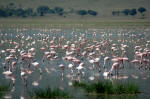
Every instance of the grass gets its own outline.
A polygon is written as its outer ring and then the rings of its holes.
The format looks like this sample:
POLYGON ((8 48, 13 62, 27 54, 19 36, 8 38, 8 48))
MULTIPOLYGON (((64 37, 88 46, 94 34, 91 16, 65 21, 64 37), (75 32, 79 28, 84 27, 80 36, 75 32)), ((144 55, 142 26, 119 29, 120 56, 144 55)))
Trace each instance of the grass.
POLYGON ((139 20, 135 21, 129 20, 108 20, 92 19, 87 20, 89 19, 61 19, 57 18, 53 20, 48 18, 32 18, 22 19, 16 18, 18 19, 13 18, 15 19, 1 19, 0 18, 1 28, 6 27, 4 28, 8 27, 9 28, 13 26, 15 29, 15 27, 18 28, 30 28, 28 29, 33 28, 103 28, 107 27, 116 28, 117 25, 117 28, 131 28, 133 26, 139 27, 144 26, 149 27, 150 25, 150 21, 146 21, 142 20, 144 21, 139 20))
POLYGON ((83 82, 74 81, 73 84, 74 87, 78 87, 85 88, 87 87, 87 84, 83 82))
POLYGON ((0 85, 0 92, 4 91, 8 91, 9 87, 6 85, 0 85))
POLYGON ((0 85, 0 98, 2 98, 5 93, 5 92, 9 90, 9 87, 6 85, 0 85))
POLYGON ((102 81, 104 82, 97 81, 99 82, 89 84, 82 82, 81 83, 77 81, 76 80, 73 84, 74 87, 79 87, 84 89, 89 93, 104 94, 136 94, 140 93, 139 88, 136 84, 132 83, 119 83, 113 84, 112 82, 108 81, 102 81))
POLYGON ((60 99, 66 98, 70 98, 71 96, 69 94, 58 88, 57 88, 53 90, 49 87, 44 89, 39 88, 34 90, 32 93, 30 91, 30 96, 33 98, 38 99, 36 98, 40 99, 39 98, 41 99, 46 98, 50 99, 49 98, 55 99, 62 98, 60 99))

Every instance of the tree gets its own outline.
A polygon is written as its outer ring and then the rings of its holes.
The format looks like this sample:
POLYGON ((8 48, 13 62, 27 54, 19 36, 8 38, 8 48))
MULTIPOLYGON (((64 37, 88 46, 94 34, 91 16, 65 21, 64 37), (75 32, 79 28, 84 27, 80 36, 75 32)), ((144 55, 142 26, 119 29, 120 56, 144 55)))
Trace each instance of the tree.
POLYGON ((55 10, 51 9, 49 9, 48 13, 50 14, 54 14, 55 12, 55 10))
POLYGON ((144 11, 145 13, 146 9, 147 8, 142 7, 138 8, 138 11, 142 14, 140 15, 144 16, 144 11))
POLYGON ((32 16, 33 14, 33 9, 31 8, 29 8, 25 10, 26 15, 28 16, 32 16))
POLYGON ((24 9, 20 8, 15 11, 16 12, 16 16, 21 17, 26 17, 26 15, 24 9))
POLYGON ((93 15, 91 16, 96 16, 97 14, 97 12, 92 10, 88 10, 88 14, 93 15))
POLYGON ((7 17, 6 12, 2 9, 0 9, 0 17, 7 17))
POLYGON ((130 15, 135 16, 137 13, 136 9, 131 9, 129 12, 130 15))
POLYGON ((129 15, 130 11, 129 9, 125 9, 121 12, 125 14, 123 15, 127 15, 125 16, 129 15))
POLYGON ((47 6, 40 6, 37 8, 37 12, 41 15, 39 16, 43 16, 48 13, 49 9, 49 7, 47 6))
POLYGON ((138 8, 138 11, 141 13, 145 12, 146 10, 147 9, 143 7, 139 7, 141 8, 138 8))
POLYGON ((56 14, 57 12, 57 14, 62 16, 64 13, 64 9, 60 7, 56 7, 54 8, 55 12, 56 14))
POLYGON ((11 16, 15 15, 15 11, 16 10, 7 8, 6 10, 5 8, 5 12, 7 16, 11 16))

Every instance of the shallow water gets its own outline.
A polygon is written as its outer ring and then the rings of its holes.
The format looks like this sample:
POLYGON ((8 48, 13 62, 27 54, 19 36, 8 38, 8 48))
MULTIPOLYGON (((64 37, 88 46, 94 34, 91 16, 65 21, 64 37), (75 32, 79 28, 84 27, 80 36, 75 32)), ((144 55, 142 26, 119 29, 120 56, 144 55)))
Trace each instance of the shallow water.
MULTIPOLYGON (((0 32, 0 52, 1 50, 0 57, 0 76, 1 84, 5 83, 9 83, 11 88, 13 88, 11 79, 6 79, 2 73, 9 68, 3 69, 4 63, 6 63, 6 68, 10 66, 12 61, 17 61, 16 67, 13 70, 13 74, 16 78, 16 82, 14 87, 15 90, 7 94, 13 98, 11 99, 19 99, 22 95, 26 99, 30 98, 28 92, 38 87, 44 88, 50 86, 54 88, 58 87, 70 93, 76 98, 85 99, 89 98, 95 99, 99 98, 108 99, 131 99, 129 98, 135 99, 139 98, 140 99, 149 99, 150 95, 150 85, 149 87, 150 79, 150 70, 140 69, 140 70, 131 63, 134 58, 134 46, 141 46, 141 52, 146 48, 150 49, 150 45, 146 46, 146 42, 150 40, 150 29, 146 27, 136 28, 138 27, 122 28, 118 27, 112 28, 106 26, 105 28, 95 29, 59 29, 43 28, 45 29, 37 28, 18 28, 11 27, 9 28, 1 27, 0 32), (112 44, 117 44, 117 48, 119 49, 116 54, 117 56, 121 56, 120 46, 123 44, 129 45, 126 49, 126 57, 128 57, 130 61, 130 64, 125 63, 125 68, 119 70, 120 75, 126 76, 129 78, 125 79, 117 80, 121 82, 133 82, 138 84, 142 93, 136 96, 130 96, 132 95, 126 96, 122 95, 116 96, 115 95, 111 96, 86 96, 82 89, 76 89, 71 86, 69 86, 69 82, 71 82, 75 79, 88 82, 94 82, 98 80, 104 80, 103 74, 104 70, 102 67, 104 63, 104 57, 108 56, 111 58, 113 57, 110 49, 112 44), (75 75, 73 79, 70 74, 71 72, 68 66, 71 62, 62 59, 65 55, 65 50, 59 47, 55 49, 57 59, 49 59, 51 60, 45 59, 43 63, 43 57, 44 53, 40 49, 41 47, 45 47, 46 51, 50 51, 50 45, 51 47, 50 41, 56 37, 54 43, 59 46, 58 41, 63 35, 64 39, 61 44, 65 45, 69 41, 79 47, 81 42, 84 40, 88 41, 86 46, 96 45, 95 41, 101 44, 100 49, 101 56, 95 49, 88 52, 89 53, 95 52, 94 57, 99 57, 100 59, 99 63, 101 67, 101 73, 96 68, 91 69, 93 65, 89 62, 89 56, 84 57, 80 57, 80 55, 75 54, 75 57, 84 63, 85 69, 81 71, 83 72, 84 76, 80 77, 77 76, 78 71, 75 68, 74 73, 75 75), (35 61, 39 63, 39 69, 34 68, 31 64, 30 68, 34 73, 27 75, 27 86, 24 85, 20 74, 22 68, 27 68, 28 62, 21 60, 20 52, 25 50, 26 54, 30 48, 35 48, 34 59, 30 61, 35 61), (5 52, 7 48, 14 49, 16 45, 10 42, 16 42, 20 45, 16 50, 15 54, 17 58, 9 61, 7 64, 4 58, 10 55, 10 53, 2 53, 3 49, 5 52), (64 72, 64 76, 61 76, 62 71, 59 67, 60 64, 64 64, 65 68, 64 72), (106 48, 101 43, 106 41, 111 45, 106 48), (90 81, 89 77, 94 77, 94 80, 90 81), (42 74, 39 73, 41 68, 42 74), (107 51, 105 54, 105 49, 107 51), (36 83, 37 85, 33 85, 36 83)), ((111 69, 112 61, 106 66, 107 71, 111 69)), ((83 46, 81 48, 81 52, 85 51, 83 46)), ((111 78, 111 81, 115 82, 116 79, 111 78)), ((79 64, 75 63, 76 68, 79 64)), ((146 59, 150 59, 149 55, 146 59)), ((147 65, 150 66, 150 64, 147 65)))

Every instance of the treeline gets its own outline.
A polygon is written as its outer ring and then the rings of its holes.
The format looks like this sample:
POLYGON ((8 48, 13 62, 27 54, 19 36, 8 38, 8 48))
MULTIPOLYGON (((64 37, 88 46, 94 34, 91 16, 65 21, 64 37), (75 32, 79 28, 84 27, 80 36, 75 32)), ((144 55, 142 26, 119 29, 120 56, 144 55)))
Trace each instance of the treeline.
MULTIPOLYGON (((49 6, 43 5, 40 6, 34 9, 35 8, 25 8, 21 6, 17 6, 13 3, 11 3, 5 6, 0 6, 0 17, 32 17, 41 16, 56 15, 60 16, 67 17, 67 15, 72 14, 74 14, 82 16, 90 15, 93 16, 97 16, 98 14, 99 13, 95 11, 90 9, 88 10, 83 9, 79 10, 76 10, 72 8, 73 9, 65 9, 61 7, 57 7, 51 8, 49 6)), ((115 16, 122 16, 120 15, 129 16, 134 16, 138 14, 139 12, 141 15, 143 19, 145 15, 145 13, 147 10, 147 9, 143 7, 139 7, 139 8, 128 9, 118 10, 112 11, 112 15, 115 16)))
POLYGON ((64 17, 68 14, 74 14, 72 13, 82 16, 89 15, 93 16, 97 16, 98 13, 96 11, 92 10, 77 10, 71 9, 67 11, 64 10, 64 8, 60 7, 48 8, 50 7, 43 5, 44 6, 40 6, 35 9, 31 8, 27 8, 17 7, 12 3, 10 3, 10 4, 4 7, 2 5, 0 8, 0 17, 32 17, 41 16, 52 15, 56 14, 54 15, 64 16, 64 17))
POLYGON ((137 8, 129 9, 124 9, 120 11, 112 11, 112 15, 115 16, 119 16, 121 15, 130 16, 128 15, 133 16, 137 15, 138 11, 141 15, 141 16, 145 16, 145 11, 146 13, 147 9, 143 7, 138 7, 140 8, 135 9, 137 8))

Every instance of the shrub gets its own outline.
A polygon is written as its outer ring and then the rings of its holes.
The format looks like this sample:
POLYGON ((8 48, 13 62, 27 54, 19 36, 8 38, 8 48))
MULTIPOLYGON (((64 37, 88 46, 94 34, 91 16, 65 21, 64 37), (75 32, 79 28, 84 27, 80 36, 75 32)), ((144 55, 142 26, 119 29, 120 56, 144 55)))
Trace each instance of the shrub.
POLYGON ((87 15, 87 11, 85 10, 79 10, 78 9, 77 14, 82 16, 87 15))
POLYGON ((51 99, 60 98, 65 98, 70 97, 69 94, 59 89, 58 88, 53 90, 49 87, 48 88, 42 89, 40 88, 36 89, 35 88, 33 92, 29 92, 29 93, 31 97, 40 98, 53 98, 51 99))
POLYGON ((101 82, 99 81, 95 83, 87 84, 83 82, 79 82, 75 81, 73 84, 73 86, 82 88, 84 89, 89 93, 105 94, 135 94, 140 93, 139 88, 138 86, 133 83, 117 83, 115 84, 116 85, 112 84, 112 82, 108 81, 101 82))
POLYGON ((0 98, 2 98, 5 93, 5 92, 9 91, 9 87, 6 85, 0 85, 0 98))
POLYGON ((96 16, 97 14, 97 12, 92 10, 88 10, 88 14, 93 15, 91 16, 96 16))

